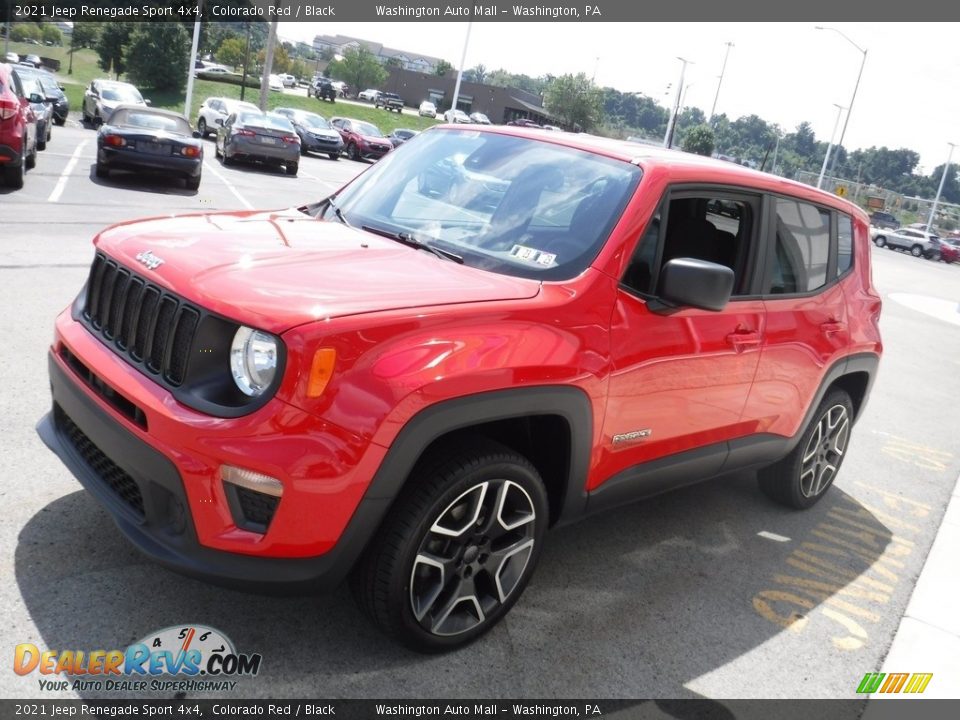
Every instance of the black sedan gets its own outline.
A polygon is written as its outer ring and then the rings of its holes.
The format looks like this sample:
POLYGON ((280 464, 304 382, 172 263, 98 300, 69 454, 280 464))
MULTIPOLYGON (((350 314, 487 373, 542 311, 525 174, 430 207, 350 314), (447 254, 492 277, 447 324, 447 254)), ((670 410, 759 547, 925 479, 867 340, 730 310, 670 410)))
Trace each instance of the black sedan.
POLYGON ((319 114, 293 108, 277 107, 274 112, 283 115, 289 119, 300 139, 301 153, 305 155, 309 152, 325 153, 333 160, 338 160, 343 147, 343 142, 339 132, 329 124, 327 120, 319 114))
POLYGON ((53 116, 55 124, 63 126, 67 119, 69 111, 69 101, 63 90, 57 83, 54 78, 42 73, 39 79, 40 84, 44 91, 45 99, 53 108, 53 116))
POLYGON ((184 116, 173 112, 136 105, 121 105, 112 112, 107 123, 100 126, 97 137, 97 152, 96 175, 101 178, 108 177, 111 170, 147 171, 183 177, 187 188, 195 191, 200 186, 203 154, 203 148, 199 133, 194 131, 184 116))
POLYGON ((397 128, 387 136, 394 148, 395 148, 402 144, 413 137, 419 134, 419 132, 414 130, 402 128, 397 128))

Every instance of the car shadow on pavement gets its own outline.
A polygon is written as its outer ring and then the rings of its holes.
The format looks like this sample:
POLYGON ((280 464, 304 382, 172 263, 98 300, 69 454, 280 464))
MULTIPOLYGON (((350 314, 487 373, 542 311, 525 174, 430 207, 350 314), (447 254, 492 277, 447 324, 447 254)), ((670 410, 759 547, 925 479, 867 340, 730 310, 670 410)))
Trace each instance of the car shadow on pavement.
POLYGON ((96 163, 90 165, 89 174, 90 181, 99 186, 107 188, 121 188, 158 194, 192 197, 198 194, 199 190, 191 190, 184 187, 184 179, 158 173, 142 173, 134 171, 112 170, 109 177, 101 178, 96 176, 96 163))
MULTIPOLYGON (((483 639, 455 653, 427 657, 407 651, 380 634, 359 611, 346 586, 326 595, 302 597, 263 596, 228 590, 175 574, 138 555, 87 492, 74 492, 45 505, 20 531, 15 552, 16 580, 29 616, 42 637, 42 649, 121 649, 154 631, 177 625, 204 624, 224 632, 242 653, 260 653, 264 660, 257 678, 241 678, 233 697, 440 697, 669 698, 752 695, 740 687, 712 690, 710 674, 775 638, 848 647, 870 641, 861 629, 882 592, 875 568, 897 541, 886 525, 839 487, 808 512, 793 512, 773 504, 759 493, 753 473, 741 473, 630 505, 551 532, 534 578, 510 616, 483 639), (757 536, 763 530, 784 541, 757 536)), ((795 672, 797 665, 781 651, 770 674, 795 672)), ((37 672, 22 679, 25 695, 38 694, 37 672)), ((103 691, 80 691, 82 698, 126 697, 103 691)))

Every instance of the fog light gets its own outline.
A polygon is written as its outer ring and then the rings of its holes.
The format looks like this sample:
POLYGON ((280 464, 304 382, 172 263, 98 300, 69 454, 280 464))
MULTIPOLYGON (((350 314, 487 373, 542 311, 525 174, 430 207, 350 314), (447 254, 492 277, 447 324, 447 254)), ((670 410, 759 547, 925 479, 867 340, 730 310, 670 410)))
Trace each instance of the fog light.
POLYGON ((275 478, 247 469, 223 465, 221 469, 221 476, 224 481, 253 491, 281 498, 283 491, 283 484, 275 478))

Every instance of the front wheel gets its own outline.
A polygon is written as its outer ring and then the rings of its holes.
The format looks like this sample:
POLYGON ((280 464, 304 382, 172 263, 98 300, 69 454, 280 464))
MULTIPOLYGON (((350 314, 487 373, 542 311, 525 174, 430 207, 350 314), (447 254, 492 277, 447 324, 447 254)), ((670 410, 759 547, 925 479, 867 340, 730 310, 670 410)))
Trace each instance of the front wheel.
POLYGON ((360 152, 356 144, 352 143, 348 146, 347 153, 348 157, 352 160, 357 161, 361 160, 360 152))
POLYGON ((381 629, 412 649, 422 652, 439 652, 465 645, 491 629, 512 608, 533 574, 548 521, 548 499, 538 472, 524 457, 495 442, 481 438, 474 438, 423 459, 414 470, 407 487, 350 580, 360 604, 381 629))
POLYGON ((331 160, 338 161, 340 157, 340 153, 329 153, 329 157, 331 160))
POLYGON ((886 244, 886 239, 882 236, 877 236, 874 240, 875 245, 879 248, 883 248, 886 244))
POLYGON ((852 402, 847 392, 836 389, 830 391, 817 409, 809 426, 792 452, 780 461, 759 471, 758 476, 760 487, 768 496, 780 503, 796 509, 810 508, 824 496, 833 482, 846 454, 853 418, 852 402))
POLYGON ((209 133, 208 127, 206 121, 203 117, 199 117, 197 125, 197 129, 200 134, 201 138, 206 138, 209 133))
POLYGON ((913 245, 910 250, 911 255, 915 257, 921 257, 923 254, 923 247, 920 245, 913 245))

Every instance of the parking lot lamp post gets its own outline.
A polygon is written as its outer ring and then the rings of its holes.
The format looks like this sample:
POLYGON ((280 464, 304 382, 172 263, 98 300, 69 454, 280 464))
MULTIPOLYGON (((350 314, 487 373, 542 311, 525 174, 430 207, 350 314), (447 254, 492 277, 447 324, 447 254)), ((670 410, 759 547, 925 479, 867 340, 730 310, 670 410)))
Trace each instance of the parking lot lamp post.
MULTIPOLYGON (((829 30, 838 34, 842 37, 862 54, 862 58, 857 78, 851 99, 850 104, 847 108, 847 114, 843 126, 838 144, 842 148, 849 118, 856 96, 864 68, 868 50, 862 48, 841 31, 833 27, 815 26, 816 30, 829 30)), ((833 173, 836 162, 836 154, 834 160, 831 166, 831 174, 833 173)))
POLYGON ((834 144, 834 140, 842 111, 846 108, 835 103, 833 104, 838 110, 837 115, 822 167, 820 173, 817 184, 817 189, 821 188, 826 170, 834 144))
POLYGON ((193 87, 196 70, 196 60, 198 48, 201 26, 201 20, 200 13, 202 13, 203 1, 198 0, 197 11, 197 15, 195 21, 188 67, 188 72, 186 93, 184 111, 184 115, 189 121, 191 107, 193 87))
POLYGON ((251 37, 251 26, 250 22, 246 22, 246 41, 243 64, 243 70, 240 95, 240 100, 244 102, 246 85, 248 74, 248 66, 251 37))
POLYGON ((950 149, 946 163, 944 167, 936 196, 932 206, 927 225, 927 232, 932 233, 935 216, 937 208, 944 186, 945 182, 951 163, 953 151, 956 146, 954 143, 948 143, 950 149))
POLYGON ((693 63, 681 57, 676 58, 682 62, 680 78, 676 91, 674 107, 669 120, 663 142, 664 147, 669 149, 672 145, 673 137, 683 89, 686 66, 693 63))
POLYGON ((467 23, 467 31, 461 57, 460 66, 458 70, 451 107, 453 110, 457 109, 458 100, 465 60, 467 52, 472 25, 472 21, 467 23))
POLYGON ((727 47, 719 78, 714 100, 708 122, 712 119, 715 113, 721 87, 730 50, 735 44, 727 41, 726 46, 727 47))

